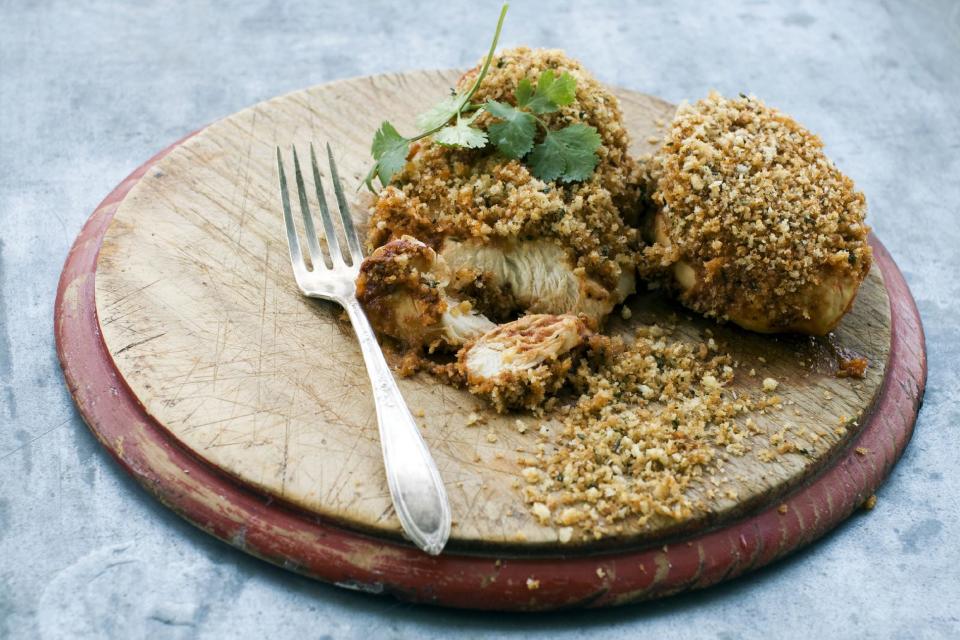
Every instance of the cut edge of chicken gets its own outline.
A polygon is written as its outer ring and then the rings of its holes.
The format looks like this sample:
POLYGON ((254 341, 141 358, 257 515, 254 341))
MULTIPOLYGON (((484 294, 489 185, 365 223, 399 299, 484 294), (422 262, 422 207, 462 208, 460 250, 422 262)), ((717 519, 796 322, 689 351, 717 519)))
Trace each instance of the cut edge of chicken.
POLYGON ((427 348, 430 352, 443 346, 458 348, 497 326, 467 303, 447 294, 446 287, 449 281, 449 270, 442 258, 431 247, 411 236, 403 236, 379 247, 362 262, 356 282, 356 294, 374 328, 411 348, 427 348))
POLYGON ((621 271, 616 288, 611 291, 576 267, 568 251, 549 239, 543 238, 491 242, 477 239, 461 241, 447 238, 443 243, 439 253, 454 275, 449 287, 454 291, 461 290, 479 276, 487 276, 488 284, 512 296, 515 302, 514 311, 536 314, 572 314, 585 316, 593 328, 599 328, 616 305, 624 301, 636 288, 635 269, 625 269, 621 271))
POLYGON ((591 333, 582 317, 570 314, 529 314, 511 322, 501 324, 464 347, 458 355, 458 363, 471 393, 486 397, 499 413, 515 408, 537 409, 546 397, 562 387, 582 347, 591 333))

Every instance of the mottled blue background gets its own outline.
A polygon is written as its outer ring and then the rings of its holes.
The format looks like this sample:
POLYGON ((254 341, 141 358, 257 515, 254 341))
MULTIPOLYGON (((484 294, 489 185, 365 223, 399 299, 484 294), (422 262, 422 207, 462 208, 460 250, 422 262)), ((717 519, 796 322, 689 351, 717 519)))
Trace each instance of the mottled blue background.
POLYGON ((320 585, 260 562, 198 532, 159 505, 108 459, 81 422, 63 385, 54 350, 52 308, 58 275, 69 246, 92 209, 128 172, 174 140, 217 118, 278 94, 333 79, 380 72, 471 64, 486 48, 499 2, 113 2, 0 0, 0 638, 266 637, 355 638, 431 637, 654 638, 959 637, 960 633, 960 465, 958 461, 960 289, 960 5, 956 2, 514 2, 501 42, 565 48, 606 81, 675 101, 703 96, 711 87, 726 93, 753 92, 821 134, 831 155, 868 195, 871 223, 898 261, 917 298, 927 333, 931 375, 915 438, 868 515, 858 514, 819 543, 770 568, 708 591, 615 610, 532 616, 467 613, 412 606, 320 585))

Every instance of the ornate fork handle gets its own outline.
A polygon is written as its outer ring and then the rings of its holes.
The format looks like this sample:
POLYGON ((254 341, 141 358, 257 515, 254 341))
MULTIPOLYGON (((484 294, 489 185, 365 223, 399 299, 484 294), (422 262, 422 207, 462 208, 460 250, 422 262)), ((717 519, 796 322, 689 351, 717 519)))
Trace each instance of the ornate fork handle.
POLYGON ((416 423, 401 394, 365 314, 355 297, 351 296, 342 301, 356 333, 372 385, 385 469, 389 487, 399 520, 414 543, 431 555, 440 554, 450 533, 451 515, 443 482, 416 423))

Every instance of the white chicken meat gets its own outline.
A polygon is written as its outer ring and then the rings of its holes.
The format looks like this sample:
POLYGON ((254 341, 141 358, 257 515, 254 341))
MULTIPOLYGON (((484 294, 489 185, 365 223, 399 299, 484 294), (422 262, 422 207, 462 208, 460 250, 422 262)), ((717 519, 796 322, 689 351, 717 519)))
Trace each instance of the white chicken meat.
POLYGON ((593 327, 598 327, 614 307, 635 291, 635 277, 632 269, 623 271, 613 292, 585 274, 583 269, 577 269, 569 252, 550 239, 540 239, 487 242, 475 239, 464 241, 445 239, 440 254, 452 272, 451 289, 455 291, 463 289, 478 278, 482 278, 486 287, 493 287, 501 297, 509 297, 513 309, 533 313, 584 315, 593 327))
POLYGON ((541 405, 548 394, 552 394, 562 386, 581 349, 590 333, 582 319, 573 315, 530 314, 511 322, 500 325, 469 344, 460 351, 458 360, 471 392, 488 398, 498 412, 517 407, 535 408, 541 405))

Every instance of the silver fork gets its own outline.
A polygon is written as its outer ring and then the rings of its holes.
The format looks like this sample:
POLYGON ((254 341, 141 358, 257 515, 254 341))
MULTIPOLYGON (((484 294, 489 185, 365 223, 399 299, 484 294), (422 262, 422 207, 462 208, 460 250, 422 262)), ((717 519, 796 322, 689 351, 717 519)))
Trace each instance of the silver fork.
POLYGON ((320 246, 297 153, 293 147, 293 160, 297 190, 313 270, 308 270, 303 258, 291 208, 283 159, 279 146, 277 152, 280 191, 290 256, 296 282, 303 295, 334 301, 346 309, 357 336, 372 385, 386 475, 395 510, 405 533, 419 548, 431 555, 439 554, 447 542, 451 525, 451 514, 444 486, 438 470, 385 360, 370 324, 355 295, 355 281, 364 256, 342 188, 329 144, 327 148, 331 178, 348 251, 341 247, 326 200, 312 143, 310 149, 313 178, 323 230, 332 266, 328 266, 320 246))

